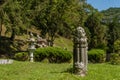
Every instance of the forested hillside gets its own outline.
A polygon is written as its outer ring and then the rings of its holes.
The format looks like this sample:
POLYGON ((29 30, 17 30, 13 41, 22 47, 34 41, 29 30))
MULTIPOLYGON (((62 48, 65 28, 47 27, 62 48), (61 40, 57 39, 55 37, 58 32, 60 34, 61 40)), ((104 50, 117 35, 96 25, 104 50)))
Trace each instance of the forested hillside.
POLYGON ((25 40, 29 37, 29 33, 32 32, 34 34, 35 38, 38 33, 41 37, 45 38, 51 43, 50 46, 53 46, 55 40, 59 35, 63 37, 71 39, 73 31, 77 26, 84 25, 84 24, 86 13, 83 9, 83 5, 87 5, 84 0, 83 1, 73 0, 74 1, 68 0, 69 1, 63 0, 0 0, 0 54, 5 54, 7 53, 9 55, 13 54, 17 51, 21 50, 20 47, 22 45, 26 44, 25 40), (20 40, 22 39, 23 41, 20 40))
MULTIPOLYGON (((72 40, 72 39, 75 34, 74 32, 77 27, 80 26, 84 28, 87 34, 86 34, 88 38, 88 44, 89 50, 93 49, 93 48, 97 49, 101 49, 106 50, 107 54, 117 52, 115 53, 119 53, 120 48, 115 46, 120 46, 115 44, 117 40, 117 42, 119 42, 120 36, 120 21, 119 23, 120 15, 119 17, 120 12, 119 8, 111 8, 107 10, 100 12, 92 7, 91 5, 86 2, 86 0, 0 0, 0 54, 9 53, 10 55, 15 53, 15 52, 20 50, 20 45, 24 45, 26 43, 25 40, 25 36, 29 37, 29 32, 35 33, 34 34, 35 38, 37 34, 44 38, 48 41, 50 42, 50 46, 53 46, 56 39, 57 37, 57 39, 62 36, 63 37, 72 40), (14 40, 18 39, 17 40, 23 39, 24 41, 22 42, 18 42, 14 40), (3 34, 4 31, 4 36, 3 34)), ((61 43, 57 41, 57 44, 61 43)), ((72 49, 71 46, 70 49, 72 49)))
POLYGON ((107 40, 106 38, 107 42, 107 48, 108 46, 107 52, 108 54, 112 52, 113 53, 119 53, 120 51, 119 52, 120 47, 119 49, 120 45, 120 8, 118 7, 119 8, 113 7, 111 8, 110 8, 106 10, 101 11, 101 12, 103 15, 102 21, 101 22, 107 26, 107 35, 106 33, 107 37, 107 40))
POLYGON ((112 7, 114 8, 110 8, 106 10, 101 11, 101 13, 105 14, 104 15, 104 19, 106 20, 110 20, 109 21, 115 18, 118 18, 120 21, 120 8, 116 8, 112 7))

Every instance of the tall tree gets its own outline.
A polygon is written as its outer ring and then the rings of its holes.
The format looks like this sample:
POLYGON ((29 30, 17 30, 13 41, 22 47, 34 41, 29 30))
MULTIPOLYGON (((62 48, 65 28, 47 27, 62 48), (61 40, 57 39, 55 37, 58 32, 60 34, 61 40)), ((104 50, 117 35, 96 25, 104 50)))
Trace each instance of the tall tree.
POLYGON ((68 0, 69 1, 63 0, 49 0, 49 1, 45 3, 44 8, 39 11, 38 13, 39 13, 35 18, 33 24, 41 29, 43 31, 40 33, 47 34, 48 34, 48 38, 51 43, 51 46, 53 46, 53 44, 55 37, 58 32, 60 32, 61 28, 63 31, 65 28, 66 32, 72 30, 72 28, 75 28, 73 27, 79 25, 80 17, 79 19, 79 14, 78 10, 79 6, 78 0, 72 0, 74 1, 68 0))
POLYGON ((33 0, 29 1, 30 0, 21 0, 23 1, 19 0, 9 0, 9 2, 5 5, 4 10, 7 17, 5 19, 5 25, 7 29, 7 31, 11 32, 11 36, 10 39, 13 40, 14 40, 15 36, 15 35, 19 35, 23 33, 22 31, 28 29, 26 28, 30 26, 30 24, 32 17, 32 10, 31 12, 32 8, 31 10, 32 5, 31 5, 33 0))
POLYGON ((107 42, 107 51, 106 60, 109 61, 110 59, 110 53, 114 53, 115 49, 114 47, 114 43, 117 43, 115 41, 119 39, 120 39, 120 25, 119 27, 120 23, 120 15, 119 17, 120 13, 120 8, 109 8, 109 9, 101 11, 102 14, 103 12, 104 17, 102 21, 102 23, 103 23, 108 26, 108 29, 106 33, 107 33, 107 40, 106 38, 107 42))
POLYGON ((15 36, 15 34, 19 33, 19 27, 21 24, 22 23, 20 15, 20 8, 21 8, 18 2, 16 1, 18 0, 10 0, 8 4, 6 5, 5 10, 8 17, 8 21, 7 19, 8 22, 7 23, 9 24, 9 28, 11 31, 11 40, 14 40, 15 36))
POLYGON ((90 50, 92 48, 102 48, 103 46, 103 49, 105 44, 103 43, 104 41, 105 30, 105 26, 102 26, 101 23, 102 15, 98 12, 93 12, 87 19, 85 23, 85 25, 89 30, 91 34, 90 36, 91 38, 91 42, 90 40, 89 46, 90 50))
POLYGON ((110 59, 110 54, 115 52, 114 45, 115 41, 119 39, 120 39, 120 28, 119 24, 120 26, 119 20, 116 20, 119 18, 115 18, 112 20, 113 21, 108 23, 108 27, 107 36, 108 34, 107 38, 107 42, 108 44, 107 45, 108 49, 107 50, 106 61, 109 61, 110 59))
POLYGON ((1 38, 2 26, 4 22, 3 19, 4 21, 4 15, 5 17, 4 12, 4 10, 3 9, 5 5, 7 2, 6 0, 1 0, 0 3, 0 36, 1 38))
POLYGON ((109 22, 108 25, 108 30, 107 35, 108 35, 107 39, 108 43, 108 53, 113 53, 114 51, 114 42, 118 39, 120 39, 120 26, 118 25, 120 25, 119 21, 119 17, 115 17, 115 18, 111 20, 113 22, 109 22))

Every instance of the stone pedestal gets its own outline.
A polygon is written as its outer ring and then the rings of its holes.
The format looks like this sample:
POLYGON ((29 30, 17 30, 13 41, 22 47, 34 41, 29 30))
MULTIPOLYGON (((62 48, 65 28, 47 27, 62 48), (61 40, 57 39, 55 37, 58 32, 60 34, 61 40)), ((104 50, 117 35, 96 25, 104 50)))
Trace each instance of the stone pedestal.
POLYGON ((87 43, 87 37, 85 36, 85 32, 83 28, 82 27, 78 27, 76 30, 74 38, 74 48, 73 53, 74 51, 73 56, 73 63, 74 73, 81 76, 85 76, 87 73, 87 62, 88 64, 87 51, 88 46, 87 43))
POLYGON ((32 49, 29 48, 30 60, 30 62, 34 62, 34 56, 33 51, 34 53, 35 49, 36 48, 32 49))

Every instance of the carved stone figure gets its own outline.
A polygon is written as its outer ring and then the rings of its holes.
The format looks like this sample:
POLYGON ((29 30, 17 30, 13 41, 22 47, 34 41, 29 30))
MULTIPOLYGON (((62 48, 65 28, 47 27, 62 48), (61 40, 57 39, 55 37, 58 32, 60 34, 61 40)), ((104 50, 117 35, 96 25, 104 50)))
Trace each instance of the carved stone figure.
POLYGON ((44 39, 38 35, 37 36, 37 47, 46 47, 47 46, 47 42, 46 39, 44 39))
POLYGON ((86 34, 83 28, 82 27, 78 27, 75 32, 74 41, 74 48, 73 53, 74 51, 73 56, 73 63, 74 73, 81 76, 85 76, 87 72, 87 62, 88 64, 87 51, 88 47, 86 34))

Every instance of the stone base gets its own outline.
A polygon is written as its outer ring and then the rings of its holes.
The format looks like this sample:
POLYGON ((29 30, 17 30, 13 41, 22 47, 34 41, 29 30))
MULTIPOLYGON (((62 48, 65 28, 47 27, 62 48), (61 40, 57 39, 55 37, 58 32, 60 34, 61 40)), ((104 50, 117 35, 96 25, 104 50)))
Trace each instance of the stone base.
POLYGON ((79 76, 83 77, 86 76, 87 73, 85 71, 79 70, 75 70, 75 72, 74 73, 79 76))
POLYGON ((77 75, 84 77, 87 73, 86 67, 85 66, 82 62, 80 63, 76 62, 78 63, 75 63, 74 69, 74 73, 77 75))
POLYGON ((12 64, 13 62, 13 60, 7 59, 1 59, 0 62, 0 64, 12 64))

